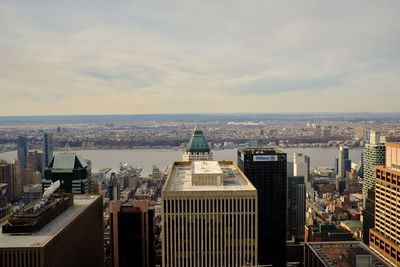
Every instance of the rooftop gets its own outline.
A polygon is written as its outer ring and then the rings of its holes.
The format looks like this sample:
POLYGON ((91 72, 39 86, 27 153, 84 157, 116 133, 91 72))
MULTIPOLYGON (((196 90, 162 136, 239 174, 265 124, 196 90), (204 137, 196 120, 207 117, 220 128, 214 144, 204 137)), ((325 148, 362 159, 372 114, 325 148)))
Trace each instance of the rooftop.
POLYGON ((347 220, 345 221, 341 221, 341 225, 342 224, 348 228, 351 232, 362 231, 363 227, 363 225, 361 221, 357 220, 347 220))
POLYGON ((53 159, 49 165, 49 168, 56 169, 66 169, 83 168, 87 166, 86 160, 83 159, 79 154, 71 153, 60 153, 62 154, 58 154, 54 155, 53 159))
POLYGON ((255 148, 239 148, 239 151, 245 154, 286 154, 286 153, 276 148, 272 147, 259 147, 255 148))
POLYGON ((390 264, 364 244, 360 241, 344 241, 342 242, 310 242, 306 244, 323 263, 327 266, 352 267, 351 263, 348 258, 348 254, 365 255, 372 255, 372 262, 376 264, 372 266, 393 266, 390 264))
POLYGON ((180 192, 189 191, 255 191, 255 188, 247 178, 232 161, 209 161, 204 165, 203 161, 194 162, 193 166, 197 166, 203 174, 218 172, 221 170, 220 174, 224 175, 223 184, 221 185, 192 185, 192 167, 191 162, 175 162, 172 167, 162 192, 175 191, 173 192, 182 191, 180 192), (206 166, 211 168, 209 170, 201 168, 206 166))
POLYGON ((192 164, 192 173, 195 174, 223 174, 223 172, 218 162, 216 161, 194 161, 192 164))
POLYGON ((71 222, 98 198, 101 196, 92 195, 74 195, 74 205, 69 208, 65 211, 59 215, 49 223, 42 228, 37 232, 33 234, 29 235, 21 235, 3 234, 1 226, 0 228, 0 248, 17 247, 42 247, 48 242, 60 231, 67 225, 71 222))

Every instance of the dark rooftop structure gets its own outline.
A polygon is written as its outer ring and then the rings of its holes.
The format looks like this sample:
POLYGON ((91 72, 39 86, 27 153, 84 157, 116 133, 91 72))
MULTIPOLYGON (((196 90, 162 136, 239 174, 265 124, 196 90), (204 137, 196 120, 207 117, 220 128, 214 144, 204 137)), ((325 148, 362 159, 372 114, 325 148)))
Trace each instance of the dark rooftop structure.
POLYGON ((47 188, 51 182, 54 182, 60 179, 61 187, 65 192, 79 194, 87 192, 87 180, 90 176, 91 169, 87 162, 81 155, 74 153, 63 153, 55 155, 49 165, 45 170, 44 175, 43 188, 47 188))

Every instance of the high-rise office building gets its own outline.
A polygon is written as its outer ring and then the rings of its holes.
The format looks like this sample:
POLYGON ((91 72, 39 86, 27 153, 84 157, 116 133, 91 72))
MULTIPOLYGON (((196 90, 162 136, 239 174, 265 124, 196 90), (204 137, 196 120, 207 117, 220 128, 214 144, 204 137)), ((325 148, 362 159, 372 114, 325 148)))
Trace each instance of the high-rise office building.
POLYGON ((202 160, 213 160, 213 153, 211 152, 208 144, 199 125, 197 124, 194 130, 190 140, 183 155, 183 161, 202 160))
POLYGON ((400 266, 400 225, 399 221, 400 215, 400 207, 399 203, 400 195, 400 143, 386 143, 386 161, 385 166, 380 166, 376 167, 375 203, 375 228, 370 230, 370 247, 375 250, 389 260, 394 266, 400 266))
POLYGON ((18 136, 17 147, 17 152, 18 160, 20 164, 20 171, 22 172, 27 166, 28 149, 28 145, 27 138, 25 135, 20 135, 22 136, 18 136))
POLYGON ((154 267, 154 241, 153 224, 154 210, 149 209, 149 201, 135 201, 132 205, 128 204, 124 204, 120 201, 112 201, 110 204, 110 213, 112 252, 112 266, 117 267, 133 266, 142 267, 154 267))
POLYGON ((27 163, 27 168, 30 167, 34 172, 38 171, 42 173, 43 173, 43 153, 36 151, 30 151, 28 152, 27 163))
POLYGON ((7 197, 9 202, 14 202, 20 200, 22 196, 22 185, 19 162, 16 160, 13 161, 13 163, 9 163, 3 160, 0 160, 0 183, 6 183, 7 185, 7 197))
POLYGON ((287 176, 286 172, 287 164, 287 154, 275 148, 240 148, 238 151, 238 165, 241 170, 255 187, 258 195, 258 225, 259 233, 258 238, 259 264, 273 264, 273 266, 285 266, 286 227, 286 184, 287 176))
POLYGON ((338 169, 337 176, 341 178, 345 178, 346 176, 346 172, 351 170, 351 161, 349 158, 349 148, 345 146, 340 146, 339 149, 338 165, 338 169))
POLYGON ((375 226, 375 187, 368 190, 367 197, 365 200, 365 206, 363 210, 362 209, 363 221, 363 242, 367 245, 369 245, 369 233, 371 228, 372 230, 375 226))
POLYGON ((368 190, 375 188, 376 166, 380 166, 385 165, 386 151, 385 144, 380 142, 380 137, 379 132, 371 131, 370 136, 370 142, 364 146, 363 157, 364 170, 363 171, 364 175, 363 190, 362 189, 364 200, 364 207, 367 198, 368 190))
POLYGON ((293 176, 303 176, 306 182, 307 181, 309 180, 309 174, 310 168, 309 163, 310 165, 310 159, 308 156, 304 155, 301 153, 296 153, 296 151, 293 155, 293 176))
POLYGON ((288 201, 287 214, 288 236, 289 241, 293 237, 297 240, 304 241, 305 210, 305 198, 306 196, 305 179, 303 176, 295 176, 293 177, 288 177, 287 182, 287 195, 288 201))
POLYGON ((257 190, 234 163, 226 161, 193 161, 191 162, 175 162, 172 167, 162 191, 162 258, 164 267, 179 266, 238 266, 256 266, 258 249, 257 244, 257 190))
POLYGON ((59 180, 61 181, 61 186, 65 191, 65 192, 77 194, 88 193, 88 180, 91 174, 91 170, 90 166, 85 159, 83 159, 81 155, 74 153, 64 153, 60 154, 56 154, 50 164, 45 170, 44 175, 44 180, 42 180, 42 184, 44 189, 48 187, 52 182, 59 180))
POLYGON ((52 134, 48 133, 44 133, 43 138, 43 159, 44 168, 47 168, 53 158, 53 138, 52 134))

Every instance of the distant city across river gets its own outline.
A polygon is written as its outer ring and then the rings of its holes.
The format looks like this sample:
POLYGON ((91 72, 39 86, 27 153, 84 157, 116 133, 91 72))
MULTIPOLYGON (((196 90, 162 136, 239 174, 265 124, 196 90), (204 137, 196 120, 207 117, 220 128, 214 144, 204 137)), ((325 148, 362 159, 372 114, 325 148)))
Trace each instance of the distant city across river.
MULTIPOLYGON (((92 164, 92 172, 95 172, 102 168, 110 167, 118 171, 120 162, 126 162, 135 167, 139 167, 143 168, 142 175, 146 176, 151 173, 153 164, 162 169, 169 165, 175 161, 181 161, 183 151, 171 149, 125 149, 123 150, 73 150, 72 152, 81 154, 85 158, 91 160, 92 164)), ((280 149, 288 154, 288 160, 292 162, 293 153, 298 152, 303 153, 311 158, 311 169, 318 167, 334 167, 335 158, 338 156, 338 147, 333 147, 331 148, 278 148, 280 149)), ((212 150, 215 160, 237 161, 237 148, 234 149, 212 150)), ((362 147, 350 148, 350 158, 352 162, 359 163, 361 159, 362 147)), ((11 161, 17 158, 17 151, 10 151, 8 152, 0 153, 0 159, 11 161)), ((54 153, 64 153, 58 151, 54 153)))

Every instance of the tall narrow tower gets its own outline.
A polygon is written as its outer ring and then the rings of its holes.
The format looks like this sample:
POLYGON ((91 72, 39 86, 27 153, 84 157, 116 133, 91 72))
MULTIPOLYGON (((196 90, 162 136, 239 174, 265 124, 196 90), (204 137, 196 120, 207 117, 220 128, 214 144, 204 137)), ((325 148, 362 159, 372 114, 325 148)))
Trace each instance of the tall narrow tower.
POLYGON ((346 146, 340 146, 339 148, 338 167, 338 171, 337 175, 342 178, 346 177, 346 171, 350 171, 351 169, 351 161, 349 158, 349 148, 346 146))
POLYGON ((380 138, 379 133, 373 131, 370 136, 370 140, 369 144, 366 144, 364 148, 363 158, 364 168, 363 172, 364 174, 363 192, 364 202, 365 207, 365 201, 367 197, 368 191, 370 189, 375 189, 375 180, 376 174, 375 167, 378 166, 385 165, 385 161, 386 151, 385 144, 380 142, 380 138))
POLYGON ((309 178, 310 165, 309 167, 310 162, 310 158, 308 156, 304 155, 301 153, 294 153, 293 156, 293 176, 303 176, 306 182, 309 178))
POLYGON ((194 130, 190 140, 183 155, 183 161, 204 160, 213 160, 213 155, 199 125, 197 124, 194 130))
POLYGON ((48 167, 53 157, 53 139, 52 134, 48 133, 44 133, 43 138, 43 149, 44 163, 44 167, 43 169, 48 167))
POLYGON ((26 169, 27 165, 28 148, 27 137, 24 135, 20 135, 22 136, 18 136, 17 149, 18 156, 18 160, 20 164, 20 168, 21 174, 23 170, 26 169))
POLYGON ((258 212, 259 216, 258 224, 259 234, 258 238, 259 264, 263 265, 268 264, 273 264, 273 266, 285 266, 286 232, 286 190, 287 168, 287 154, 275 148, 240 148, 238 151, 238 165, 241 170, 248 178, 257 190, 258 198, 258 212))

